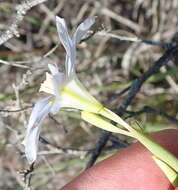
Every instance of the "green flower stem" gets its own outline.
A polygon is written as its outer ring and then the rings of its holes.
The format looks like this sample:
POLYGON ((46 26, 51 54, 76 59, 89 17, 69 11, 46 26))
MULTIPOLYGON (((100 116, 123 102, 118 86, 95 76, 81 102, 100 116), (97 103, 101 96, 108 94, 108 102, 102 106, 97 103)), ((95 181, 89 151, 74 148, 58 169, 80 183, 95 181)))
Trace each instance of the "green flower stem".
POLYGON ((160 168, 172 184, 175 188, 176 187, 178 186, 178 177, 177 172, 168 166, 167 164, 156 157, 154 156, 152 156, 152 157, 156 163, 160 168))
POLYGON ((159 165, 157 160, 157 162, 156 162, 158 165, 167 176, 169 180, 174 186, 178 185, 178 158, 161 145, 145 134, 140 130, 135 129, 130 126, 121 118, 116 114, 106 108, 104 108, 99 111, 100 115, 104 116, 104 117, 104 118, 98 115, 96 114, 84 111, 81 114, 82 119, 98 127, 108 131, 120 133, 124 135, 130 136, 136 139, 150 151, 156 158, 160 160, 159 165), (128 131, 113 125, 106 119, 103 119, 107 118, 113 121, 114 121, 123 127, 128 130, 128 131), (160 167, 160 162, 162 162, 167 166, 165 167, 160 167))
POLYGON ((85 111, 82 111, 81 114, 81 118, 91 124, 95 126, 111 132, 123 134, 124 135, 133 137, 131 133, 130 132, 123 129, 121 129, 113 125, 106 119, 105 119, 97 114, 85 111))
POLYGON ((129 130, 133 136, 135 138, 142 144, 151 152, 152 152, 154 156, 155 156, 164 162, 169 166, 175 170, 178 174, 178 158, 170 152, 165 148, 146 135, 142 132, 133 128, 126 123, 123 119, 116 114, 105 108, 103 110, 107 111, 107 114, 104 113, 104 111, 101 112, 103 116, 104 116, 116 122, 120 125, 121 125, 125 128, 129 130))
POLYGON ((127 129, 127 130, 131 132, 135 130, 130 126, 120 117, 116 114, 110 110, 104 107, 99 111, 99 114, 117 123, 120 125, 120 128, 124 128, 123 127, 127 129))
POLYGON ((153 155, 160 159, 160 160, 164 162, 170 167, 176 171, 178 174, 178 158, 170 152, 165 148, 156 142, 151 138, 139 131, 135 130, 134 129, 134 133, 132 130, 132 135, 141 143, 151 152, 153 153, 153 155))

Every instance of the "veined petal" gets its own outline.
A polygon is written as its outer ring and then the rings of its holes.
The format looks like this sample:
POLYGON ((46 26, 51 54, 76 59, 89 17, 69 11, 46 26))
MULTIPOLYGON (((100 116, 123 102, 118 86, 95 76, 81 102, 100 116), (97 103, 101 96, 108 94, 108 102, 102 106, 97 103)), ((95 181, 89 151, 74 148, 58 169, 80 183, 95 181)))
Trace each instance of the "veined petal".
POLYGON ((64 86, 65 82, 65 75, 62 73, 58 71, 57 67, 51 64, 48 64, 49 70, 51 71, 52 75, 48 73, 46 73, 46 79, 42 85, 41 84, 40 90, 51 94, 55 96, 55 97, 54 101, 51 101, 52 105, 50 111, 50 112, 54 114, 58 112, 61 106, 61 102, 60 93, 62 87, 64 86))
POLYGON ((27 130, 25 138, 22 144, 24 144, 25 148, 25 154, 29 163, 32 164, 36 159, 37 152, 38 148, 38 142, 40 130, 40 125, 43 120, 50 111, 52 105, 50 102, 52 98, 52 96, 51 96, 37 102, 34 107, 31 114, 27 128, 27 130))
POLYGON ((81 96, 70 91, 62 91, 61 94, 61 107, 68 108, 74 108, 76 109, 88 111, 88 112, 99 113, 100 111, 103 107, 101 104, 95 104, 89 101, 85 98, 81 97, 81 96))
POLYGON ((61 91, 61 107, 74 108, 91 112, 98 113, 102 108, 103 107, 102 104, 97 101, 87 90, 80 82, 76 76, 74 76, 71 80, 67 82, 63 89, 61 91))
POLYGON ((55 114, 60 110, 61 106, 61 96, 60 91, 61 93, 61 89, 63 86, 65 81, 64 80, 64 75, 63 73, 59 73, 55 76, 53 76, 52 81, 52 83, 54 90, 55 99, 51 102, 52 104, 52 106, 50 110, 51 113, 55 114))
POLYGON ((31 114, 27 128, 27 131, 30 131, 31 129, 32 128, 39 125, 44 118, 49 112, 50 106, 51 106, 50 102, 52 98, 52 96, 45 98, 37 102, 34 107, 31 114))
POLYGON ((56 17, 56 24, 59 37, 59 38, 65 49, 67 53, 66 57, 65 66, 66 71, 67 75, 68 76, 69 76, 73 73, 75 72, 74 67, 76 55, 76 47, 69 35, 67 28, 66 23, 64 19, 59 17, 56 17))
POLYGON ((59 38, 65 49, 67 53, 71 58, 72 55, 71 54, 73 50, 73 46, 72 41, 68 33, 68 32, 65 20, 63 18, 56 16, 56 24, 59 37, 59 38))
POLYGON ((37 155, 38 150, 39 136, 41 130, 41 126, 37 126, 39 127, 36 127, 32 129, 31 129, 30 133, 26 136, 25 149, 25 153, 27 160, 30 165, 35 162, 37 155))
POLYGON ((84 35, 86 34, 90 27, 94 24, 95 20, 96 17, 91 17, 93 18, 89 18, 87 19, 78 26, 76 32, 75 31, 72 41, 73 39, 73 42, 75 45, 79 43, 84 35))
POLYGON ((67 54, 66 56, 65 65, 66 74, 68 78, 71 78, 75 73, 75 56, 71 57, 70 58, 67 54))
POLYGON ((65 85, 64 89, 68 91, 75 92, 73 93, 77 94, 81 97, 85 99, 86 99, 94 104, 100 104, 99 101, 96 100, 88 91, 79 80, 75 75, 72 80, 71 80, 65 85))
POLYGON ((60 90, 63 86, 65 82, 66 77, 65 77, 64 73, 58 71, 58 68, 51 64, 48 64, 49 69, 52 75, 52 76, 50 75, 46 76, 47 82, 49 78, 49 82, 52 81, 53 81, 54 90, 57 91, 57 95, 58 94, 60 90))

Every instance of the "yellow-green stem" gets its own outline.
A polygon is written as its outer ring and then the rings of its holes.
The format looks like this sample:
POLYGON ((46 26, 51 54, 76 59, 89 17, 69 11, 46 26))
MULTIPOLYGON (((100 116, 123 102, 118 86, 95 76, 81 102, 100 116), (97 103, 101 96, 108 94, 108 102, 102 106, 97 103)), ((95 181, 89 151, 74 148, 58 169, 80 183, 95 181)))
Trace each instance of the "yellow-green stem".
POLYGON ((132 131, 133 136, 141 143, 151 152, 158 158, 163 161, 167 164, 177 172, 178 172, 178 158, 170 152, 165 148, 153 140, 153 139, 142 133, 140 131, 134 130, 134 132, 132 131))
POLYGON ((95 126, 111 132, 122 134, 124 135, 133 137, 131 133, 130 132, 123 129, 121 129, 117 127, 114 125, 113 125, 107 120, 97 114, 91 113, 92 112, 82 111, 81 114, 81 118, 91 124, 95 126))
POLYGON ((142 132, 135 129, 130 126, 120 117, 111 111, 105 108, 101 110, 100 109, 100 114, 114 121, 125 128, 129 130, 133 137, 135 138, 142 144, 151 152, 153 153, 153 155, 160 159, 160 160, 164 162, 178 173, 178 158, 170 152, 165 148, 158 143, 153 140, 153 139, 146 135, 142 132))
POLYGON ((160 168, 172 184, 175 188, 176 187, 178 186, 178 175, 176 171, 169 167, 166 163, 159 159, 155 156, 152 156, 152 157, 156 163, 160 168))
POLYGON ((103 116, 117 123, 124 128, 125 128, 131 132, 134 130, 131 126, 130 126, 119 116, 110 110, 104 107, 98 112, 98 113, 103 116))

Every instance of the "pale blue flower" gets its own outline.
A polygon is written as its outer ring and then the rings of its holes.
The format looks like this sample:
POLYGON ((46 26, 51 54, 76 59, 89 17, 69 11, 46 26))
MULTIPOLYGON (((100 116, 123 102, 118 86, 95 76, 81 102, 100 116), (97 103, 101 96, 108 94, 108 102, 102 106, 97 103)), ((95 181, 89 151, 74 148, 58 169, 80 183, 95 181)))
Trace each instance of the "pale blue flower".
POLYGON ((65 64, 66 74, 59 72, 57 68, 53 65, 49 64, 48 67, 51 73, 52 74, 46 73, 46 79, 41 86, 40 90, 51 94, 50 96, 37 102, 34 107, 31 114, 29 121, 25 138, 23 142, 25 149, 25 154, 29 163, 32 164, 36 160, 38 149, 39 136, 41 128, 41 124, 45 117, 50 113, 56 114, 61 108, 76 108, 82 110, 86 110, 96 112, 101 109, 102 105, 94 98, 91 96, 79 81, 76 75, 75 70, 76 46, 81 40, 88 31, 90 27, 95 23, 95 17, 87 19, 78 26, 76 31, 72 37, 72 39, 69 35, 66 24, 64 19, 56 16, 56 24, 59 38, 66 51, 66 57, 65 64))

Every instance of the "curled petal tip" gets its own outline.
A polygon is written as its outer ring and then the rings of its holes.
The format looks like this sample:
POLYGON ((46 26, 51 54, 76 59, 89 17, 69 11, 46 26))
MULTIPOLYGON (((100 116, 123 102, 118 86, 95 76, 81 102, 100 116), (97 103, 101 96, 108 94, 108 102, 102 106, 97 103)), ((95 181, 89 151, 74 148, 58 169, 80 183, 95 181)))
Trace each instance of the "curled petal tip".
POLYGON ((56 23, 58 24, 59 23, 63 25, 64 27, 66 25, 65 20, 64 18, 57 16, 56 17, 56 23))
POLYGON ((73 38, 74 44, 76 44, 80 43, 81 39, 86 35, 91 26, 95 23, 95 18, 97 17, 90 17, 92 18, 88 18, 81 23, 77 28, 76 32, 74 34, 73 38))
POLYGON ((60 21, 65 19, 64 18, 57 16, 56 17, 56 21, 60 21))

